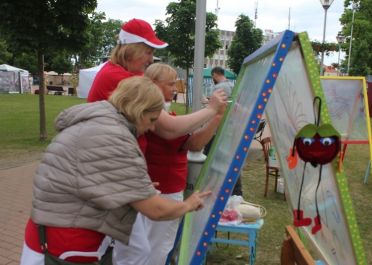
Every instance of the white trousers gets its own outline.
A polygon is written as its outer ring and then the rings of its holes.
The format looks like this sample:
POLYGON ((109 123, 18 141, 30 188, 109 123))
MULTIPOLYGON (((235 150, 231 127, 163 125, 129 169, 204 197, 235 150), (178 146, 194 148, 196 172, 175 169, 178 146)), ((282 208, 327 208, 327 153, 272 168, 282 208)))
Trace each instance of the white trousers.
POLYGON ((31 249, 24 243, 20 262, 20 265, 44 265, 44 255, 45 254, 39 253, 31 249))
MULTIPOLYGON (((113 260, 114 265, 164 265, 168 255, 174 244, 180 220, 179 218, 168 221, 153 221, 139 213, 132 229, 128 245, 124 245, 123 243, 117 241, 115 242, 113 260)), ((183 200, 183 192, 168 194, 160 194, 164 198, 171 199, 179 201, 183 200)))

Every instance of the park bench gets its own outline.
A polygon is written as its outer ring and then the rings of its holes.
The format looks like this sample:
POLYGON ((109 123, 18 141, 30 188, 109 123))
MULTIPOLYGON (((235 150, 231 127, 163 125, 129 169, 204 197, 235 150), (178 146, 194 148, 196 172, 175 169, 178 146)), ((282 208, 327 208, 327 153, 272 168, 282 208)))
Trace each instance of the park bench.
POLYGON ((66 92, 65 91, 62 86, 51 86, 49 85, 46 87, 48 91, 48 94, 53 93, 55 95, 62 95, 66 92))

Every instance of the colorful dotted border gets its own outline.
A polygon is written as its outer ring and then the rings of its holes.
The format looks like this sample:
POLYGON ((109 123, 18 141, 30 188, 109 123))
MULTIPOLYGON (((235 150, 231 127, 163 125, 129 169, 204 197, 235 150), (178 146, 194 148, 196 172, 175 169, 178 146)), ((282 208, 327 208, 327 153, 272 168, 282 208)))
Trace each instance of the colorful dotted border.
MULTIPOLYGON (((345 172, 336 172, 336 183, 337 183, 347 222, 348 222, 349 230, 357 261, 357 264, 362 265, 366 264, 366 259, 365 254, 361 240, 360 235, 359 229, 357 224, 355 214, 352 203, 351 197, 349 193, 345 172)), ((310 80, 313 90, 314 94, 322 99, 322 102, 326 102, 320 80, 319 72, 314 56, 313 51, 307 34, 308 33, 304 32, 299 34, 299 38, 305 61, 310 80)), ((331 121, 328 110, 326 104, 322 104, 321 117, 321 121, 324 123, 331 123, 331 121)))
POLYGON ((294 35, 292 31, 286 30, 283 34, 277 46, 273 61, 268 73, 263 83, 263 86, 254 107, 237 150, 234 156, 235 158, 230 166, 223 184, 220 190, 208 221, 190 263, 192 265, 198 265, 202 263, 210 241, 219 221, 228 198, 238 177, 239 170, 242 166, 247 155, 248 150, 265 108, 272 91, 278 74, 291 45, 294 35))

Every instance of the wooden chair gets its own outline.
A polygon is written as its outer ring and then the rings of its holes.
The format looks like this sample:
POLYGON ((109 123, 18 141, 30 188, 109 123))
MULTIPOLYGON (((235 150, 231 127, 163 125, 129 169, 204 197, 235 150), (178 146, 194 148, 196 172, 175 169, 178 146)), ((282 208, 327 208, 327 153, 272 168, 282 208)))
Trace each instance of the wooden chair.
MULTIPOLYGON (((182 94, 184 104, 185 102, 186 104, 186 97, 185 99, 186 91, 186 84, 184 80, 179 79, 179 80, 176 81, 177 92, 177 96, 178 94, 182 94)), ((177 97, 175 97, 175 102, 177 101, 177 97)))
POLYGON ((269 151, 271 147, 271 137, 266 137, 258 141, 261 143, 263 150, 266 167, 266 175, 265 186, 264 197, 266 197, 267 196, 269 181, 270 176, 273 176, 275 179, 275 191, 277 191, 277 186, 279 175, 280 177, 279 171, 279 167, 271 165, 270 164, 269 155, 269 151))
POLYGON ((255 140, 259 142, 262 140, 263 133, 266 125, 266 121, 265 119, 261 119, 256 132, 254 137, 254 141, 255 140))

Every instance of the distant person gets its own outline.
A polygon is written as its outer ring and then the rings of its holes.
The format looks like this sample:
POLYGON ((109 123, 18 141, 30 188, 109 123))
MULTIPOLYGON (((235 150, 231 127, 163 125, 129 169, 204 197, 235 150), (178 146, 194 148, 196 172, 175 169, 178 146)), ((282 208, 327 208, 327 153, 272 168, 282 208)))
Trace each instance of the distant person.
MULTIPOLYGON (((110 59, 100 70, 97 74, 88 95, 88 102, 93 102, 101 100, 106 100, 121 80, 130 77, 137 75, 143 75, 145 70, 153 61, 153 55, 154 49, 165 48, 168 44, 157 38, 149 23, 140 19, 132 19, 125 23, 121 26, 118 38, 118 43, 112 52, 110 59)), ((156 125, 155 132, 164 138, 169 139, 178 137, 194 131, 210 120, 218 113, 220 108, 224 108, 226 104, 226 98, 225 94, 222 90, 218 90, 211 96, 209 107, 190 114, 177 117, 170 116, 166 111, 162 111, 156 125)), ((144 136, 138 140, 143 151, 146 149, 146 142, 144 136)))
POLYGON ((20 265, 60 264, 64 261, 95 264, 112 264, 111 253, 112 249, 104 238, 108 236, 115 240, 124 244, 128 243, 134 221, 138 211, 154 220, 169 220, 176 219, 188 212, 202 208, 203 198, 210 192, 196 192, 184 201, 176 201, 163 198, 158 195, 148 174, 145 159, 137 143, 138 136, 154 129, 154 125, 164 106, 163 96, 156 85, 148 77, 132 77, 121 82, 108 101, 77 105, 65 110, 57 117, 55 125, 59 132, 47 148, 38 168, 34 179, 31 217, 26 225, 25 240, 20 265), (52 263, 46 262, 45 258, 54 259, 52 263), (41 239, 45 231, 45 242, 41 239))
MULTIPOLYGON (((145 156, 147 162, 149 175, 153 182, 159 183, 156 187, 161 193, 161 197, 175 200, 182 201, 187 179, 188 169, 187 151, 201 151, 203 148, 213 136, 219 125, 223 116, 224 109, 221 109, 220 113, 213 118, 207 125, 192 134, 187 134, 171 140, 164 139, 152 132, 146 133, 147 145, 145 156)), ((176 219, 167 221, 154 221, 144 215, 139 214, 133 227, 128 246, 117 242, 114 248, 114 256, 115 264, 120 265, 133 265, 137 264, 146 265, 164 265, 168 255, 174 244, 180 220, 176 219)), ((171 103, 176 87, 177 72, 167 64, 161 63, 154 63, 147 68, 144 75, 151 78, 158 86, 162 92, 166 103, 171 103)), ((167 115, 175 115, 175 113, 171 113, 167 115)))
MULTIPOLYGON (((214 83, 214 91, 219 89, 223 89, 228 97, 231 98, 231 94, 232 92, 233 86, 229 80, 225 77, 225 71, 222 67, 216 66, 218 67, 214 67, 211 71, 212 78, 214 83)), ((243 194, 241 182, 241 175, 240 175, 232 192, 232 195, 236 195, 243 196, 243 194)), ((214 137, 213 137, 211 141, 205 146, 204 150, 204 154, 208 156, 211 147, 213 143, 214 137)))
POLYGON ((231 97, 233 86, 229 80, 225 77, 225 70, 221 67, 217 67, 219 66, 215 67, 211 70, 212 79, 214 83, 214 91, 218 89, 223 89, 228 97, 231 97))

